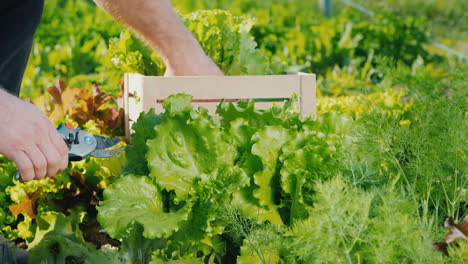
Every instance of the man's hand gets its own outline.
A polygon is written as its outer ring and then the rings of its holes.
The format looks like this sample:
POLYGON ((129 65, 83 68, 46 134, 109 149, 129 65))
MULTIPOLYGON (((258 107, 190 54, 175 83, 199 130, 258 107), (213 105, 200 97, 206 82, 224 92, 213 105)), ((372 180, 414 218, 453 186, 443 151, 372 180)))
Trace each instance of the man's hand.
POLYGON ((41 179, 46 176, 51 177, 63 171, 68 165, 68 149, 61 136, 47 117, 37 108, 33 105, 17 98, 0 89, 0 154, 15 162, 24 181, 29 181, 35 179, 41 179))
POLYGON ((185 26, 180 20, 168 0, 94 0, 98 5, 114 18, 123 24, 129 27, 140 36, 160 55, 167 67, 165 76, 219 76, 223 74, 216 64, 207 56, 194 36, 189 32, 185 26))
POLYGON ((222 76, 223 74, 217 65, 208 57, 203 55, 198 58, 181 58, 177 60, 171 61, 168 62, 166 68, 165 76, 222 76))

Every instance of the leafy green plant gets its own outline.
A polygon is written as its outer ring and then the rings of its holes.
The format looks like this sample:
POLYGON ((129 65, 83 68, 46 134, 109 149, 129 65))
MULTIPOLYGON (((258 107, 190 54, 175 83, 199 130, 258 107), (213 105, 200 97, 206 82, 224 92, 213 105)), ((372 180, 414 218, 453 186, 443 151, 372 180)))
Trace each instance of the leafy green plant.
POLYGON ((122 27, 103 12, 91 1, 74 0, 70 1, 58 0, 46 1, 41 24, 36 34, 30 60, 24 76, 22 94, 28 97, 36 97, 45 92, 47 87, 53 85, 56 79, 61 79, 73 86, 88 86, 90 82, 105 85, 105 91, 119 91, 118 80, 123 78, 119 75, 117 79, 110 79, 101 67, 107 48, 107 44, 111 38, 120 35, 122 27))
MULTIPOLYGON (((253 20, 246 17, 237 17, 226 11, 218 10, 203 10, 181 16, 182 20, 198 40, 206 53, 220 68, 226 75, 234 75, 247 74, 251 75, 272 73, 272 71, 280 71, 279 66, 273 66, 270 68, 269 62, 265 56, 257 49, 257 45, 250 34, 250 30, 254 23, 253 20)), ((116 38, 111 41, 109 51, 107 55, 113 66, 109 66, 121 74, 128 72, 136 72, 145 75, 163 75, 165 67, 158 56, 140 40, 135 37, 130 31, 121 34, 120 38, 116 38)))
POLYGON ((310 211, 311 217, 294 225, 286 235, 287 241, 285 246, 288 251, 288 260, 292 263, 358 263, 362 262, 377 263, 433 263, 437 258, 429 243, 429 231, 421 226, 418 218, 413 215, 414 204, 403 199, 391 191, 380 190, 382 193, 364 191, 360 189, 351 187, 343 182, 338 177, 328 182, 318 182, 316 186, 315 205, 310 211))
POLYGON ((79 219, 73 219, 76 221, 70 222, 71 217, 67 217, 62 214, 54 212, 47 212, 37 218, 37 230, 35 234, 34 240, 29 243, 29 260, 35 262, 46 263, 57 262, 66 263, 70 262, 75 263, 109 263, 118 261, 117 255, 113 255, 99 251, 91 244, 84 241, 80 230, 78 226, 80 215, 74 215, 79 219))
POLYGON ((89 88, 73 88, 69 86, 62 80, 57 80, 55 85, 47 88, 47 94, 30 100, 44 112, 48 115, 52 122, 58 125, 63 122, 68 116, 81 127, 89 122, 93 122, 99 129, 98 133, 102 133, 112 135, 123 135, 123 108, 122 95, 115 96, 109 93, 103 92, 99 86, 94 84, 89 88))
MULTIPOLYGON (((385 261, 413 259, 417 262, 433 258, 424 246, 428 238, 427 229, 417 229, 420 219, 414 214, 417 199, 408 202, 398 194, 399 178, 407 191, 414 191, 403 178, 407 177, 397 158, 391 131, 398 131, 401 112, 369 112, 354 122, 348 115, 329 113, 320 115, 316 120, 300 119, 298 114, 291 111, 291 103, 268 110, 256 110, 252 101, 235 104, 221 103, 217 110, 221 120, 213 119, 203 107, 195 111, 190 104, 190 95, 174 95, 164 101, 165 112, 159 116, 153 113, 143 114, 135 125, 136 131, 133 138, 139 146, 146 140, 148 150, 142 149, 149 169, 134 168, 147 174, 141 176, 125 175, 105 191, 104 199, 99 208, 99 219, 106 231, 114 238, 129 239, 131 230, 140 225, 144 239, 166 241, 153 254, 153 259, 168 261, 196 257, 195 252, 203 252, 204 260, 222 258, 227 254, 219 246, 239 250, 239 261, 259 261, 267 264, 267 259, 283 258, 308 262, 330 258, 329 262, 354 261, 359 258, 377 261, 380 255, 375 247, 388 245, 389 241, 400 241, 386 250, 385 261), (346 167, 345 157, 381 169, 375 172, 380 178, 378 182, 366 178, 368 185, 351 180, 346 167), (285 243, 291 246, 268 244, 266 237, 281 237, 287 226, 292 226, 293 240, 285 243), (343 179, 357 187, 351 187, 337 179, 328 183, 314 185, 317 180, 331 179, 335 173, 343 173, 343 179), (393 232, 386 234, 382 226, 391 226, 386 218, 391 215, 398 216, 401 221, 394 224, 393 232), (374 150, 379 148, 379 155, 370 160, 362 158, 369 146, 374 150), (331 240, 318 246, 309 236, 326 236, 331 240), (223 217, 225 203, 233 208, 231 221, 223 217), (267 222, 284 229, 273 231, 262 225, 267 222), (129 200, 137 202, 140 211, 130 210, 129 200), (276 248, 277 253, 264 255, 268 248, 276 248), (373 193, 372 188, 387 190, 382 194, 373 193), (360 129, 366 129, 366 137, 355 133, 360 129), (164 225, 154 224, 153 219, 169 223, 164 225), (180 236, 188 227, 192 235, 180 236), (375 118, 375 128, 370 128, 371 117, 375 118), (304 229, 313 227, 316 233, 308 233, 304 229), (147 129, 143 126, 154 126, 154 133, 147 129), (331 209, 336 216, 326 217, 331 209), (416 256, 413 251, 426 252, 416 256), (368 140, 371 133, 377 139, 368 140), (365 137, 368 145, 362 145, 365 137), (379 127, 386 124, 390 127, 379 127)), ((143 160, 141 153, 133 152, 137 160, 143 160)))
MULTIPOLYGON (((153 253, 153 258, 166 261, 196 257, 199 250, 207 258, 221 258, 227 253, 221 248, 234 247, 220 237, 229 223, 218 220, 226 204, 231 205, 243 217, 260 224, 266 221, 279 225, 307 217, 304 207, 311 202, 303 200, 303 194, 309 190, 304 182, 315 177, 323 177, 319 172, 325 172, 327 167, 322 165, 331 164, 331 154, 333 150, 332 138, 314 131, 316 123, 309 119, 301 120, 298 113, 292 111, 292 101, 282 107, 276 107, 269 110, 256 110, 253 101, 243 102, 236 106, 230 102, 219 105, 218 112, 223 119, 219 120, 208 114, 206 108, 192 109, 190 96, 179 94, 168 97, 164 102, 165 112, 157 116, 152 112, 142 114, 134 126, 135 132, 130 143, 125 175, 104 191, 104 200, 99 207, 99 221, 113 238, 129 239, 131 230, 141 225, 143 237, 150 240, 159 239, 165 241, 164 245, 153 253), (147 168, 132 165, 132 161, 143 165, 146 158, 147 168), (140 176, 135 176, 136 171, 144 173, 140 176), (141 210, 130 210, 137 205, 141 210), (138 204, 129 204, 130 199, 138 204), (161 226, 161 220, 168 223, 161 226), (141 146, 146 142, 147 148, 141 146)), ((328 124, 329 120, 325 119, 319 122, 328 124)))
POLYGON ((230 14, 229 12, 220 10, 209 10, 205 11, 199 11, 183 16, 183 20, 189 29, 199 41, 202 47, 209 57, 213 59, 225 74, 230 75, 238 75, 243 74, 252 75, 267 74, 271 72, 267 60, 260 51, 256 49, 257 44, 249 33, 254 23, 254 21, 245 17, 237 17, 230 14))
POLYGON ((428 104, 429 100, 419 101, 408 114, 412 124, 403 128, 394 143, 403 147, 404 152, 398 155, 401 164, 415 190, 422 199, 425 210, 424 214, 428 214, 429 208, 433 208, 440 219, 450 216, 460 219, 468 213, 465 206, 468 197, 466 189, 468 182, 466 176, 467 166, 466 145, 464 141, 466 137, 465 101, 461 98, 443 98, 436 99, 430 99, 430 107, 428 104))
POLYGON ((135 36, 130 30, 123 31, 118 38, 111 39, 108 51, 106 54, 108 67, 114 69, 115 72, 121 75, 125 73, 139 73, 148 76, 160 76, 164 74, 165 67, 159 57, 142 41, 135 36))

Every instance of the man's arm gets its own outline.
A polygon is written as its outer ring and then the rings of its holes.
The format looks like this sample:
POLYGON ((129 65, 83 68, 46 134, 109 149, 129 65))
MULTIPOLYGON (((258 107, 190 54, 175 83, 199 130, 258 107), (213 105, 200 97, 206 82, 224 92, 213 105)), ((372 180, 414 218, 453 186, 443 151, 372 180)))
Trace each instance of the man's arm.
POLYGON ((129 27, 144 39, 155 50, 160 54, 167 67, 166 75, 222 75, 222 73, 212 60, 206 56, 199 43, 180 20, 168 0, 94 0, 99 6, 115 19, 121 23, 129 27))
POLYGON ((22 100, 8 93, 0 88, 0 153, 9 159, 15 162, 21 174, 23 180, 28 181, 34 179, 41 179, 46 176, 53 176, 62 171, 68 166, 68 149, 61 136, 47 117, 37 108, 33 105, 22 100))

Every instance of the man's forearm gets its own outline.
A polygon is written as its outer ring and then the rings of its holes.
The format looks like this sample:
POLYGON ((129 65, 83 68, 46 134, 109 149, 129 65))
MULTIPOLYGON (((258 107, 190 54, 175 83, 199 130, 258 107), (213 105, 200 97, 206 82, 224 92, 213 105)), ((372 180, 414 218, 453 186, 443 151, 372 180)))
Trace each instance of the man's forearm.
POLYGON ((98 5, 119 22, 131 28, 148 42, 160 55, 168 67, 176 68, 182 65, 173 65, 195 62, 205 59, 206 56, 196 39, 193 36, 186 28, 180 20, 168 0, 94 0, 98 5))

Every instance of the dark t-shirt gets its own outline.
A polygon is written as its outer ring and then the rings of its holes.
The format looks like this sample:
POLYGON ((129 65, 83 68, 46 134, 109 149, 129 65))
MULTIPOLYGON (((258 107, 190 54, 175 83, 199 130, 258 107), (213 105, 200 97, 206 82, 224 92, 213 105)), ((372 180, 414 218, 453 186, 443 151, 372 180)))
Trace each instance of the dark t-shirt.
POLYGON ((19 93, 21 82, 27 63, 33 40, 34 34, 40 21, 44 4, 44 0, 0 0, 0 86, 14 94, 18 95, 19 93))

